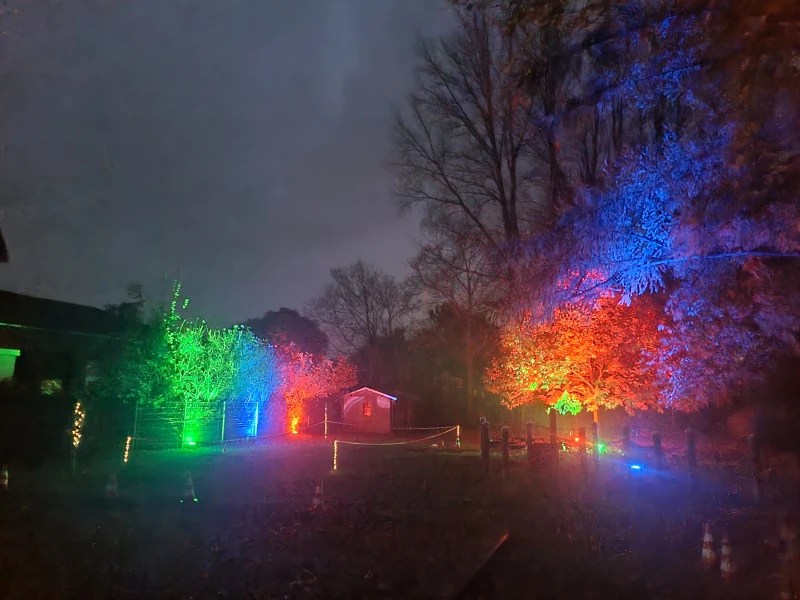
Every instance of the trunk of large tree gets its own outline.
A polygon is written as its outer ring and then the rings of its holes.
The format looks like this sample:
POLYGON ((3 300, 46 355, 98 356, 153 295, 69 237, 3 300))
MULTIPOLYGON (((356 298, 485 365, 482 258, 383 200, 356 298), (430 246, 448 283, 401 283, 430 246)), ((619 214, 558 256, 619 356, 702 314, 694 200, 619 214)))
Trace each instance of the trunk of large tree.
POLYGON ((472 347, 472 330, 471 323, 468 319, 466 328, 465 341, 465 384, 467 416, 469 422, 473 422, 476 417, 475 413, 473 384, 474 380, 474 355, 472 347))

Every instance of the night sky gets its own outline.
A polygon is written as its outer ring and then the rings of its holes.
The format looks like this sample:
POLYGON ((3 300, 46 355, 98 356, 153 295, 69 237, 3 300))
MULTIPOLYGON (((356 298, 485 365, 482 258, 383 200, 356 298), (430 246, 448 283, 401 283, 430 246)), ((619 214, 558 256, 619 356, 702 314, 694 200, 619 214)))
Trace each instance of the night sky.
POLYGON ((20 14, 0 16, 1 40, 0 140, 7 156, 0 163, 3 209, 2 225, 11 250, 11 263, 0 268, 0 288, 98 306, 124 299, 126 284, 139 281, 150 295, 164 294, 163 274, 181 279, 196 311, 212 321, 238 321, 281 306, 298 307, 321 291, 332 267, 343 266, 361 258, 395 274, 404 274, 418 235, 414 218, 400 216, 386 165, 393 108, 403 104, 413 84, 414 47, 418 34, 433 35, 447 30, 449 17, 440 0, 61 0, 9 0, 20 14))

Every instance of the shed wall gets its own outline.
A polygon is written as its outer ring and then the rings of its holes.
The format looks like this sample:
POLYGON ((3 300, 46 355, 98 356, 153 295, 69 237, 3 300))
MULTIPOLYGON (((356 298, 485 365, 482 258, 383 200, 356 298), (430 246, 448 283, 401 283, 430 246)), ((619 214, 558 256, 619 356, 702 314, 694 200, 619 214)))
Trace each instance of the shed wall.
POLYGON ((344 397, 344 404, 343 421, 351 426, 346 430, 356 432, 391 433, 391 412, 393 400, 369 391, 365 391, 344 397), (369 416, 366 415, 364 407, 367 402, 369 406, 369 416))

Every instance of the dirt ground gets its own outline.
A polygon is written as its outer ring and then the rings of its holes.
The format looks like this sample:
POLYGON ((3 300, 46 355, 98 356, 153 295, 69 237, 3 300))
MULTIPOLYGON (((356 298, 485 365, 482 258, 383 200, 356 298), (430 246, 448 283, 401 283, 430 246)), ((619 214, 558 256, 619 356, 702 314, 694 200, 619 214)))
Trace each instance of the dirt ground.
POLYGON ((341 598, 453 598, 482 565, 503 535, 509 534, 506 556, 489 564, 490 598, 763 598, 777 595, 778 552, 765 542, 775 531, 773 510, 752 508, 746 493, 711 473, 692 491, 681 468, 630 470, 631 458, 603 454, 599 475, 583 476, 576 455, 563 452, 557 473, 544 462, 532 470, 517 452, 506 477, 501 476, 499 456, 492 457, 492 473, 485 475, 474 448, 434 448, 427 444, 392 447, 339 446, 337 474, 331 476, 332 444, 309 442, 230 448, 225 451, 134 453, 128 465, 97 465, 80 470, 75 482, 62 473, 10 473, 11 491, 0 496, 0 598, 96 599, 341 598), (705 570, 700 562, 701 526, 706 520, 713 522, 717 552, 723 530, 731 537, 737 573, 724 582, 717 567, 705 570), (198 503, 180 503, 183 471, 191 471, 198 503), (103 494, 107 473, 117 471, 120 498, 108 501, 103 494), (319 479, 323 480, 325 511, 311 511, 312 498, 319 479))

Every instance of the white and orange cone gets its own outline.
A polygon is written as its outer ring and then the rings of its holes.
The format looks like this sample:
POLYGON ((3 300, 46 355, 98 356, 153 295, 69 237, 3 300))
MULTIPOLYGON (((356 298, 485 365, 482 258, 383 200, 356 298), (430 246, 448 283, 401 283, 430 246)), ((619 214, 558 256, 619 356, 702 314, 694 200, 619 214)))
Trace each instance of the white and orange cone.
POLYGON ((119 494, 116 474, 110 474, 108 477, 105 489, 107 499, 108 498, 117 498, 119 494))
POLYGON ((726 533, 724 534, 721 541, 721 549, 720 568, 721 576, 725 579, 731 578, 735 571, 735 569, 732 558, 732 550, 726 533))
POLYGON ((0 473, 0 491, 9 491, 9 474, 7 465, 3 464, 0 473))
POLYGON ((195 494, 192 477, 190 472, 186 471, 184 474, 183 496, 180 503, 194 503, 199 502, 195 494))
POLYGON ((311 510, 313 511, 318 509, 320 510, 324 510, 324 501, 323 484, 323 480, 321 479, 318 486, 316 488, 315 493, 312 499, 312 503, 311 510))
POLYGON ((713 548, 713 535, 711 529, 711 524, 707 522, 704 526, 703 533, 703 537, 701 557, 703 562, 706 567, 711 567, 716 561, 716 555, 713 548))

